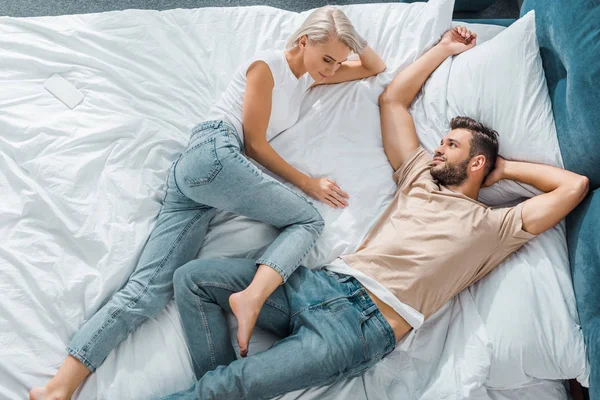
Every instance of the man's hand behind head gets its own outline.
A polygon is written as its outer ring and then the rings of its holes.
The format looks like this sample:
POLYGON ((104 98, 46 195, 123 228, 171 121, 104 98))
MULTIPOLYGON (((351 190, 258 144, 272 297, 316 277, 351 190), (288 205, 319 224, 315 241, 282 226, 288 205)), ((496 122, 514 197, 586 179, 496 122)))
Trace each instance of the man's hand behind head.
POLYGON ((504 179, 506 160, 499 156, 497 156, 496 163, 494 168, 489 174, 483 182, 482 187, 487 187, 491 186, 501 180, 504 179))

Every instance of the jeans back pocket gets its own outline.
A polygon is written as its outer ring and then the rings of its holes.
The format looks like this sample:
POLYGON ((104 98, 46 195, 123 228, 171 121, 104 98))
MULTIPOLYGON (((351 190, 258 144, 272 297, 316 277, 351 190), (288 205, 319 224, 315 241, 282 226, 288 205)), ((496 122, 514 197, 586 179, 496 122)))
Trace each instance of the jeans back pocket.
POLYGON ((214 136, 197 144, 195 144, 184 152, 179 163, 179 168, 183 169, 181 172, 186 184, 191 187, 201 186, 212 182, 222 169, 223 167, 218 157, 216 147, 216 139, 214 136))

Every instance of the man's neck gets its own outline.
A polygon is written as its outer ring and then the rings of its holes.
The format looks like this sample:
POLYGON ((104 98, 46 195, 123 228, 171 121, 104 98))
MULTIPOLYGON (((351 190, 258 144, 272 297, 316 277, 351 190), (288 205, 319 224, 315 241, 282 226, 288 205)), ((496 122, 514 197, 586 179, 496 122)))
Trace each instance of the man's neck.
POLYGON ((461 185, 445 186, 450 190, 454 192, 460 193, 476 201, 477 201, 479 196, 480 187, 481 186, 467 183, 461 185))

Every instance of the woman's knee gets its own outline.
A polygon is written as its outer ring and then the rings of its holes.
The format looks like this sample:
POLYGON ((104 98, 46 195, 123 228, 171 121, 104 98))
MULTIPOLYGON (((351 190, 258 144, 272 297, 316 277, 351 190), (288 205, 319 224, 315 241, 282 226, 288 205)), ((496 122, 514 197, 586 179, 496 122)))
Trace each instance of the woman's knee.
POLYGON ((317 235, 320 235, 324 229, 325 223, 322 217, 318 211, 313 207, 313 211, 309 220, 306 225, 312 227, 315 231, 317 235))

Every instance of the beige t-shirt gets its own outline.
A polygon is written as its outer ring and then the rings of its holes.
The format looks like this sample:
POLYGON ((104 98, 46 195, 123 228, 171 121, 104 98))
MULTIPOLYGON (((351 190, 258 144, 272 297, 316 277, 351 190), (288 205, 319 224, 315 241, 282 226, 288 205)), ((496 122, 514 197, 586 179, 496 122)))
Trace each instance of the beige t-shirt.
POLYGON ((420 147, 413 154, 393 175, 398 187, 395 197, 354 254, 341 257, 345 263, 380 283, 402 302, 420 312, 427 318, 441 308, 448 300, 484 276, 525 243, 535 236, 523 230, 521 215, 523 203, 511 208, 492 209, 462 194, 454 192, 438 184, 430 174, 432 156, 420 147))

